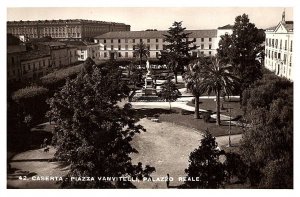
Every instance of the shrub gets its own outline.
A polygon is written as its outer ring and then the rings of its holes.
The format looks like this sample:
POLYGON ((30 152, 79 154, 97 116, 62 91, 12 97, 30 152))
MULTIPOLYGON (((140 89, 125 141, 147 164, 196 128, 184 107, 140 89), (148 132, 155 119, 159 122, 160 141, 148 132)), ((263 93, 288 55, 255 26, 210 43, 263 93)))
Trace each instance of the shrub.
POLYGON ((207 122, 205 123, 209 122, 211 117, 209 112, 203 112, 202 114, 204 122, 207 122))

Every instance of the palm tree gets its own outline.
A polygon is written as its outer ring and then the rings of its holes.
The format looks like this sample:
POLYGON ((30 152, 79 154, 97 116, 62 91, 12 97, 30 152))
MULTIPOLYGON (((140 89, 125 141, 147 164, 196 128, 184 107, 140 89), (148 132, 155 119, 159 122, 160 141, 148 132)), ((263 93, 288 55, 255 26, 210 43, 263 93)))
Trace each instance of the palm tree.
POLYGON ((216 124, 220 126, 220 94, 222 90, 227 95, 232 95, 233 90, 237 87, 238 82, 238 78, 233 75, 233 69, 232 65, 226 64, 222 64, 218 58, 212 58, 212 60, 210 64, 204 65, 202 75, 202 80, 201 87, 202 91, 206 92, 210 95, 213 91, 216 95, 216 115, 217 113, 216 124))
POLYGON ((187 72, 183 76, 186 83, 186 86, 188 90, 190 90, 193 95, 195 99, 195 109, 194 118, 196 119, 200 119, 199 110, 199 97, 204 93, 202 88, 201 86, 203 78, 202 75, 202 68, 203 63, 200 62, 204 60, 204 58, 200 58, 197 62, 189 64, 187 68, 187 72))
POLYGON ((140 66, 142 66, 142 61, 145 56, 146 60, 150 55, 150 52, 147 46, 142 42, 138 43, 138 44, 134 46, 134 53, 133 51, 134 56, 139 58, 140 60, 140 66))

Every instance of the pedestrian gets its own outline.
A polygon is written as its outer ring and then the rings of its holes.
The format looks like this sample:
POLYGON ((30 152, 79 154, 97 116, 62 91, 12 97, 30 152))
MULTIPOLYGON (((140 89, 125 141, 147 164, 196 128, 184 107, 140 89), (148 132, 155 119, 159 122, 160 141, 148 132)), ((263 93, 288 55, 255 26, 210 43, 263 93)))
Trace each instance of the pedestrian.
POLYGON ((170 181, 170 177, 168 173, 167 175, 166 184, 167 184, 167 188, 169 188, 170 181))

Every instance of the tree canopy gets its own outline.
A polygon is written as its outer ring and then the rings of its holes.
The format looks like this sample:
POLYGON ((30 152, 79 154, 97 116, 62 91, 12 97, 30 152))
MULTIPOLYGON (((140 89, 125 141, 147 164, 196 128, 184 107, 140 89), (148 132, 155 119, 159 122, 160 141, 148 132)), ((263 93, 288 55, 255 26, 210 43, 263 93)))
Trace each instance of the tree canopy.
POLYGON ((206 130, 203 135, 203 139, 201 139, 201 145, 190 154, 189 161, 190 163, 188 167, 185 171, 187 174, 187 178, 195 178, 199 177, 199 181, 195 181, 189 180, 184 183, 191 188, 201 188, 208 189, 219 188, 223 186, 226 177, 224 165, 220 162, 219 157, 221 155, 221 151, 217 148, 218 146, 216 142, 214 137, 206 130))
MULTIPOLYGON (((111 66, 107 67, 105 66, 99 67, 93 66, 92 70, 84 71, 73 80, 68 80, 61 90, 54 95, 49 101, 51 109, 48 114, 57 124, 53 141, 57 149, 55 156, 58 160, 66 162, 70 165, 70 170, 66 177, 87 177, 99 177, 103 176, 108 177, 124 177, 141 178, 148 175, 156 169, 147 165, 144 169, 140 162, 136 165, 131 163, 131 159, 129 155, 138 151, 131 146, 130 142, 135 134, 145 131, 142 126, 135 123, 139 120, 134 117, 134 113, 129 103, 120 108, 116 103, 128 95, 129 90, 121 78, 121 72, 115 67, 111 66)), ((95 181, 89 182, 63 181, 61 187, 86 188, 123 188, 134 187, 131 182, 119 180, 115 182, 108 182, 99 180, 95 178, 95 181)))
POLYGON ((190 51, 196 49, 196 46, 190 46, 196 41, 194 40, 190 40, 188 36, 192 33, 187 33, 185 32, 186 28, 182 27, 182 22, 177 22, 175 21, 172 25, 164 36, 167 43, 165 46, 165 48, 161 53, 161 59, 165 61, 166 63, 174 73, 175 77, 175 83, 177 83, 177 73, 184 70, 184 65, 187 65, 189 61, 190 55, 190 51))
POLYGON ((262 44, 264 40, 264 36, 261 35, 261 31, 256 27, 254 23, 251 24, 247 14, 236 16, 235 21, 233 28, 233 32, 231 35, 227 35, 221 36, 221 39, 219 43, 218 55, 222 62, 233 64, 234 68, 235 75, 239 77, 241 81, 240 86, 240 94, 242 97, 242 91, 248 87, 256 80, 261 78, 262 76, 261 64, 258 60, 258 56, 263 50, 262 44))
POLYGON ((263 78, 255 83, 243 93, 243 108, 245 112, 245 118, 250 126, 244 133, 241 147, 242 155, 245 161, 250 168, 249 177, 251 184, 263 188, 293 188, 293 85, 290 81, 278 77, 272 74, 266 74, 263 78))

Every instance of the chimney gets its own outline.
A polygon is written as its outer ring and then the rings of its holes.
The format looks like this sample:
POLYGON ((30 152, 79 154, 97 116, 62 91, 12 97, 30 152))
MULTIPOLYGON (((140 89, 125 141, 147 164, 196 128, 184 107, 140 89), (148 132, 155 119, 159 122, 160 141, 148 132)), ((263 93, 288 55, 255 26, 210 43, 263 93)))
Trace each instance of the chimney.
POLYGON ((282 23, 285 24, 285 8, 282 14, 282 23))

